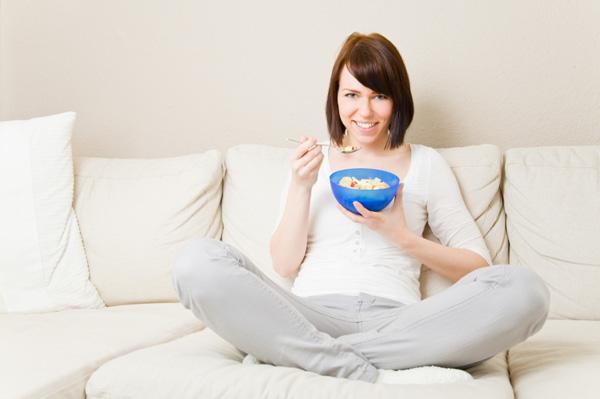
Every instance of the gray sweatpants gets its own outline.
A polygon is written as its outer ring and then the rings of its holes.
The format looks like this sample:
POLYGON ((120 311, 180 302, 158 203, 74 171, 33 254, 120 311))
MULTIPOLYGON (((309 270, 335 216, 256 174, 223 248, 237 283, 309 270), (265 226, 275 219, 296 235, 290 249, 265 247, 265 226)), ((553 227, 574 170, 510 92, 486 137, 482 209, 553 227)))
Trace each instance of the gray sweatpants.
POLYGON ((539 330, 545 322, 549 307, 549 291, 541 279, 527 268, 508 265, 497 265, 480 268, 466 275, 446 290, 413 304, 406 305, 393 300, 366 294, 356 296, 336 294, 302 297, 293 294, 266 277, 249 259, 232 246, 217 240, 201 238, 188 241, 176 258, 173 271, 173 282, 182 304, 217 334, 245 353, 250 353, 263 362, 282 366, 295 367, 323 375, 375 382, 379 369, 402 369, 427 365, 461 368, 471 367, 524 340, 539 330))

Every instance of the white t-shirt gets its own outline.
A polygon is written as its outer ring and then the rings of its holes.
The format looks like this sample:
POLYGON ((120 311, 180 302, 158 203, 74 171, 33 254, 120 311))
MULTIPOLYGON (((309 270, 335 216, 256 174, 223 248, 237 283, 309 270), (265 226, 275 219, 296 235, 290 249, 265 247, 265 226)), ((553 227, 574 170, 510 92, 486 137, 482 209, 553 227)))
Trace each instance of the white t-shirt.
MULTIPOLYGON (((421 265, 419 260, 388 241, 376 232, 361 224, 353 222, 335 207, 336 201, 331 191, 329 177, 332 172, 329 163, 327 148, 323 152, 325 156, 311 194, 307 248, 306 254, 291 290, 296 295, 307 296, 337 293, 341 294, 356 295, 361 292, 391 299, 407 304, 421 301, 419 280, 421 265)), ((479 254, 491 265, 491 257, 479 230, 463 201, 455 176, 444 158, 433 148, 417 144, 411 144, 411 159, 408 173, 404 181, 403 202, 406 222, 409 229, 421 237, 427 221, 438 240, 445 246, 469 249, 479 254)), ((281 222, 291 178, 290 172, 281 195, 279 216, 276 226, 281 222)), ((380 213, 388 213, 394 201, 380 213)))

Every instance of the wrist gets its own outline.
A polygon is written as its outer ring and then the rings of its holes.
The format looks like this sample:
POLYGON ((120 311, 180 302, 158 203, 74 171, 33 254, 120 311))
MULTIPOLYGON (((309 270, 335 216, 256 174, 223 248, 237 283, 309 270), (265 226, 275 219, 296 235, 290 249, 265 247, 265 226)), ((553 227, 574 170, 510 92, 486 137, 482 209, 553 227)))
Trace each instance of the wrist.
POLYGON ((403 249, 406 250, 413 246, 413 245, 417 238, 418 240, 418 236, 408 229, 403 229, 400 233, 396 235, 396 239, 395 241, 398 246, 403 249))
POLYGON ((310 197, 312 190, 312 186, 307 186, 300 184, 295 184, 293 183, 290 187, 289 191, 295 196, 306 197, 310 197))

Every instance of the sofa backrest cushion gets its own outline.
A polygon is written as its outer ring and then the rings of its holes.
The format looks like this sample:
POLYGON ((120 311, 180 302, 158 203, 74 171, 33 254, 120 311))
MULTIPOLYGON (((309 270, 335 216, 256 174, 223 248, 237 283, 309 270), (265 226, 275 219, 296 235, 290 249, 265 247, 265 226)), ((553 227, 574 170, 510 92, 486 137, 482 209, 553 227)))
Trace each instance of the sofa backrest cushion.
POLYGON ((160 159, 113 159, 81 157, 75 159, 75 198, 74 207, 78 216, 90 269, 91 280, 107 305, 178 301, 171 280, 172 261, 178 249, 191 237, 209 237, 219 239, 222 232, 220 202, 222 194, 223 160, 222 154, 216 150, 210 150, 203 153, 160 159))
MULTIPOLYGON (((223 240, 235 246, 250 258, 263 272, 280 285, 289 289, 295 276, 288 278, 282 278, 273 270, 269 252, 270 235, 274 231, 282 200, 282 191, 290 166, 288 161, 293 149, 273 147, 264 145, 239 145, 228 149, 226 156, 226 173, 224 186, 222 210, 223 214, 223 240)), ((497 147, 490 145, 442 149, 438 150, 449 163, 455 173, 466 204, 481 230, 492 256, 494 263, 507 263, 507 244, 502 203, 499 191, 501 168, 501 153, 497 147)), ((421 288, 424 298, 442 290, 452 284, 448 280, 424 266, 421 276, 421 288)), ((437 240, 426 226, 426 238, 437 240)))
POLYGON ((288 159, 291 154, 290 149, 263 145, 248 144, 235 146, 228 149, 225 158, 225 173, 222 204, 223 232, 222 240, 233 245, 240 250, 269 277, 280 285, 289 289, 293 281, 289 278, 282 278, 273 270, 269 251, 269 242, 278 214, 281 192, 284 185, 288 170, 288 159))
MULTIPOLYGON (((502 169, 502 153, 497 146, 486 144, 481 145, 436 149, 448 163, 456 177, 465 203, 481 232, 491 255, 493 264, 508 264, 508 240, 505 228, 505 216, 500 188, 502 169)), ((424 265, 422 269, 421 280, 422 297, 428 297, 450 286, 451 282, 424 265)), ((430 228, 427 224, 422 236, 435 242, 440 242, 433 234, 430 228)))
POLYGON ((511 264, 526 266, 538 273, 546 282, 551 292, 550 318, 600 320, 600 146, 515 148, 505 152, 505 179, 503 187, 507 218, 507 230, 510 243, 509 257, 511 264))

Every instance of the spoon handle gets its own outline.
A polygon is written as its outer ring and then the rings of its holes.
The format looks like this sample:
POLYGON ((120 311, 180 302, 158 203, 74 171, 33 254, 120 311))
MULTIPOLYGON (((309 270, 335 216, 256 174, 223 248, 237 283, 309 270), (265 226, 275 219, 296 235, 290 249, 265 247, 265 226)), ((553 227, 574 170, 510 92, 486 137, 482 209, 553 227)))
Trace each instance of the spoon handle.
MULTIPOLYGON (((288 141, 301 144, 302 142, 299 140, 292 138, 287 138, 288 141)), ((318 142, 314 145, 328 146, 331 144, 328 142, 318 142)))

